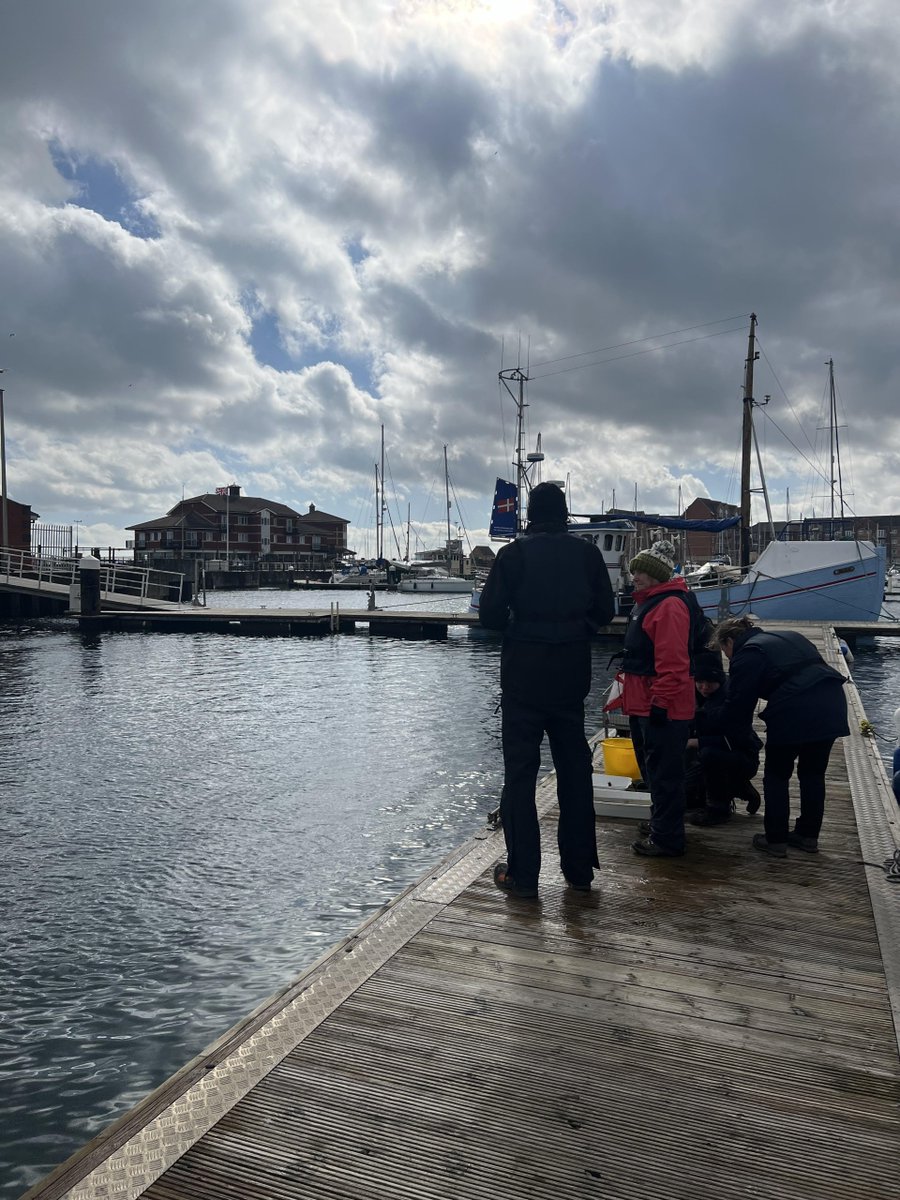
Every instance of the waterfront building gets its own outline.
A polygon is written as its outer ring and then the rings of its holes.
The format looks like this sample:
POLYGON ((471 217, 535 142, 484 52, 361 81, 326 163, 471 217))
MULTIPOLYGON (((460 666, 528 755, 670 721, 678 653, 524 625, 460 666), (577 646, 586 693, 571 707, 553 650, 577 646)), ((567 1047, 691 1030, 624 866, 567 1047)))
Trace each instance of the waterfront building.
MULTIPOLYGON (((740 560, 740 526, 736 526, 720 532, 687 531, 684 535, 684 557, 686 561, 701 564, 715 557, 728 556, 731 562, 737 564, 740 560)), ((724 520, 741 515, 739 506, 706 497, 697 497, 681 514, 685 520, 724 520)))
POLYGON ((32 525, 38 518, 38 514, 32 512, 30 505, 19 503, 6 496, 5 500, 8 535, 8 547, 28 553, 32 551, 32 525))
POLYGON ((233 484, 214 492, 183 499, 164 515, 128 527, 134 532, 133 547, 135 564, 173 569, 175 563, 185 564, 200 561, 208 568, 225 570, 266 564, 278 569, 325 569, 346 552, 348 521, 319 510, 312 503, 305 514, 284 504, 261 497, 241 496, 241 486, 233 484))
MULTIPOLYGON (((900 514, 881 514, 877 515, 814 516, 797 520, 775 522, 776 537, 782 541, 865 540, 885 549, 887 562, 900 562, 900 514)), ((769 525, 765 522, 753 524, 751 531, 751 544, 754 549, 762 550, 770 539, 769 525)))

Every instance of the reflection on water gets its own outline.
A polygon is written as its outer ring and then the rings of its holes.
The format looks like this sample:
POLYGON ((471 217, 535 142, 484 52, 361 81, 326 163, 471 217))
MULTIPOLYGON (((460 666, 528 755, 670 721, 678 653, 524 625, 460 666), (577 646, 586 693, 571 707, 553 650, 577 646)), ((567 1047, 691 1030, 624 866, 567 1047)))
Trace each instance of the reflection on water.
MULTIPOLYGON (((5 1116, 0 1144, 0 1196, 16 1196, 422 874, 479 828, 497 802, 500 779, 498 641, 453 629, 445 642, 409 642, 358 635, 310 639, 235 639, 213 634, 83 636, 59 620, 26 628, 0 627, 0 915, 7 940, 0 967, 4 1015, 0 1041, 5 1116)), ((298 593, 224 594, 230 606, 255 606, 263 595, 300 607, 298 593)), ((598 692, 605 683, 608 649, 597 647, 598 692)), ((438 599, 451 611, 464 609, 468 598, 456 596, 438 599)), ((304 607, 323 607, 318 596, 302 595, 304 607)))

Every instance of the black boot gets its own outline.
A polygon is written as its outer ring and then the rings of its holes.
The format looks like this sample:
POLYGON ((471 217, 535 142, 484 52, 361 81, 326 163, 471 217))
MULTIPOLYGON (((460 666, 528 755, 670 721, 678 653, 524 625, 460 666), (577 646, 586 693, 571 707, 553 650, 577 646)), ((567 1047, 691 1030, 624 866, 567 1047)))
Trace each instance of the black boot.
POLYGON ((741 784, 740 788, 737 793, 736 798, 745 802, 746 806, 746 811, 749 815, 753 815, 760 810, 761 800, 760 794, 751 781, 748 780, 741 784))

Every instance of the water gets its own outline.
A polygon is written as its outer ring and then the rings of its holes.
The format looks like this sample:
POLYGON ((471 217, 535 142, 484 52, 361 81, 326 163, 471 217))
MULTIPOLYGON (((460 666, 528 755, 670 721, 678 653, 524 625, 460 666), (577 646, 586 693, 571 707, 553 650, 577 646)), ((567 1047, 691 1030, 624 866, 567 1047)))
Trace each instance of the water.
MULTIPOLYGON (((498 640, 452 629, 446 642, 407 642, 359 635, 308 639, 231 638, 213 634, 82 635, 70 623, 49 621, 26 627, 0 626, 0 910, 5 946, 0 962, 1 1198, 11 1200, 123 1112, 479 828, 497 801, 501 774, 498 640)), ((854 674, 888 760, 892 751, 892 713, 900 701, 900 641, 881 640, 874 650, 857 652, 854 674)), ((366 607, 366 593, 320 592, 209 593, 214 607, 366 607)), ((378 592, 378 607, 463 611, 467 596, 408 598, 378 592)), ((610 646, 597 644, 591 716, 596 720, 610 646)))
MULTIPOLYGON (((6 938, 0 968, 3 1020, 0 1029, 0 1196, 7 1200, 31 1185, 477 830, 497 803, 501 775, 498 640, 453 629, 445 642, 410 642, 359 635, 308 639, 231 638, 213 634, 81 634, 71 623, 48 621, 28 627, 0 626, 0 917, 6 938)), ((334 593, 211 593, 215 607, 327 607, 334 593)), ((378 607, 465 610, 467 596, 401 598, 379 592, 378 607)), ((605 685, 608 650, 597 646, 597 693, 605 685)), ((338 594, 342 608, 365 608, 366 594, 338 594)))

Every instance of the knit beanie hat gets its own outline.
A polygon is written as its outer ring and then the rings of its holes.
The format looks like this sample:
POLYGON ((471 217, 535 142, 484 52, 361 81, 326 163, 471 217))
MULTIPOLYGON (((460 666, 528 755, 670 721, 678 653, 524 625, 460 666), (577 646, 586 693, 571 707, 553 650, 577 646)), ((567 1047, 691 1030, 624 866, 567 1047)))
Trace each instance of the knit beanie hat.
POLYGON ((556 523, 566 523, 568 516, 568 512, 564 493, 555 483, 545 482, 534 487, 529 496, 527 508, 527 518, 529 523, 533 524, 556 523))
POLYGON ((642 572, 661 582, 666 582, 673 576, 675 564, 676 549, 671 541, 661 540, 653 543, 650 548, 637 554, 630 562, 629 569, 632 574, 636 571, 642 572))
POLYGON ((721 654, 717 651, 702 651, 694 656, 694 676, 695 682, 706 681, 724 684, 726 678, 722 663, 721 654))

